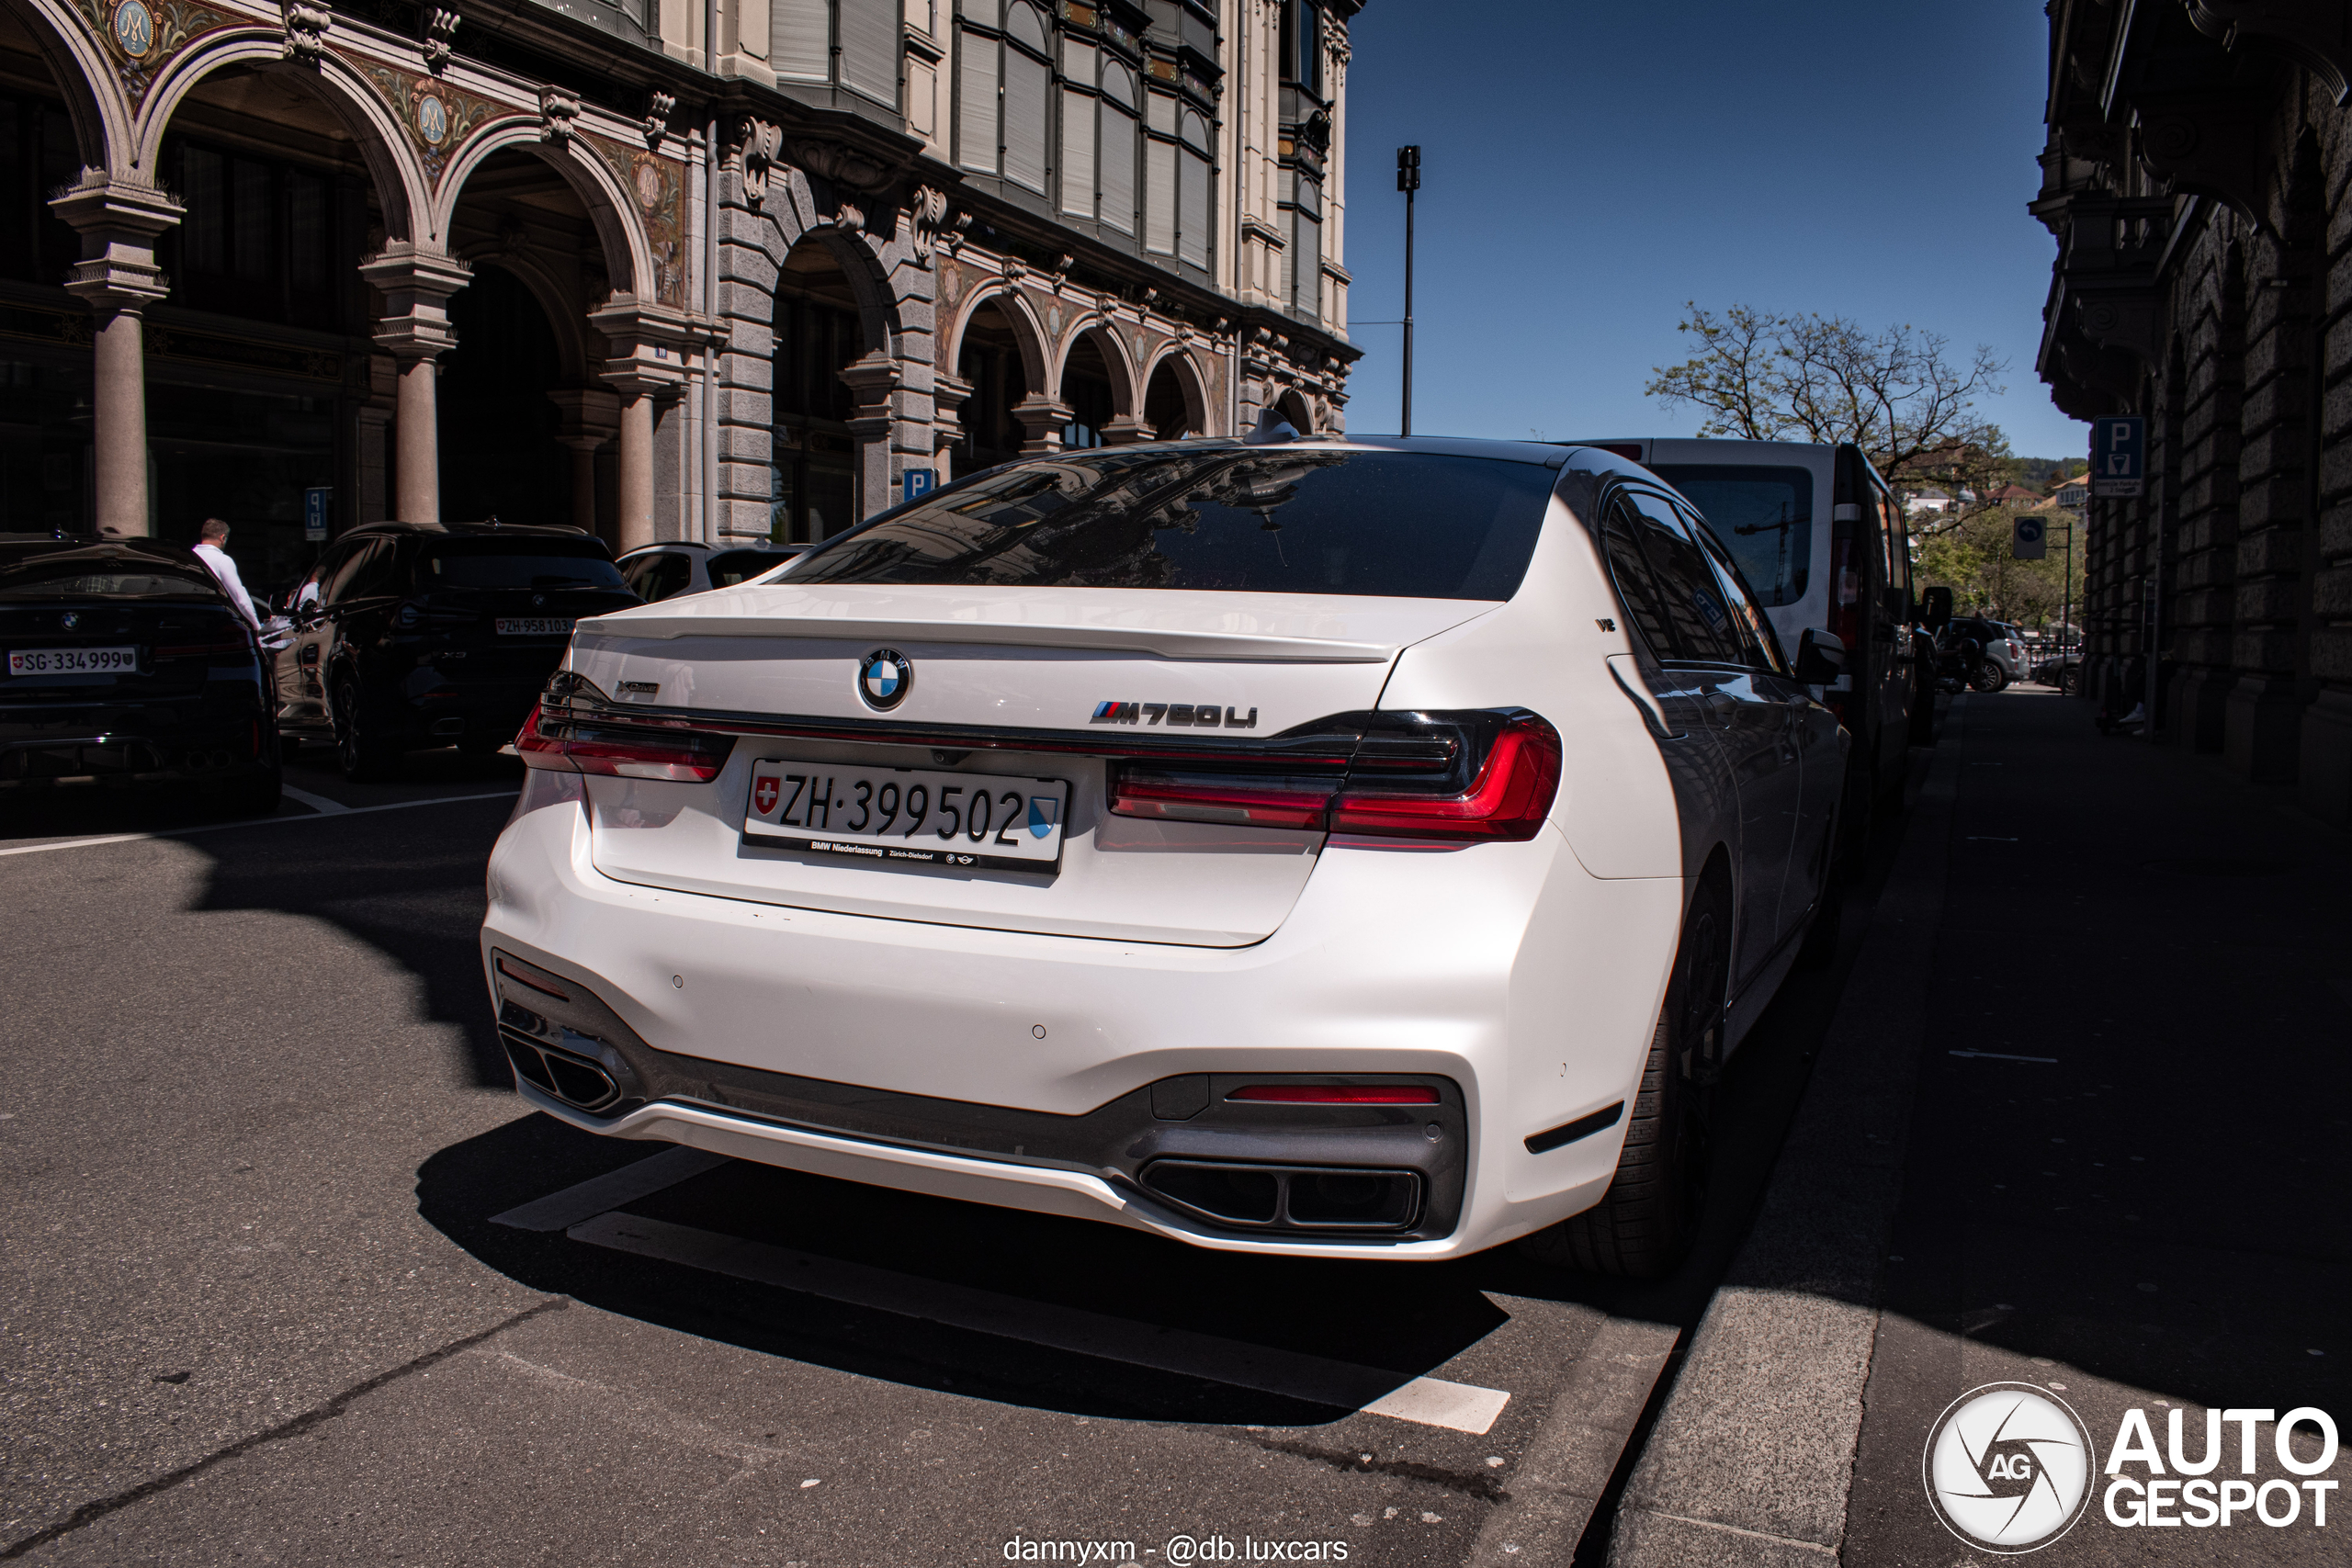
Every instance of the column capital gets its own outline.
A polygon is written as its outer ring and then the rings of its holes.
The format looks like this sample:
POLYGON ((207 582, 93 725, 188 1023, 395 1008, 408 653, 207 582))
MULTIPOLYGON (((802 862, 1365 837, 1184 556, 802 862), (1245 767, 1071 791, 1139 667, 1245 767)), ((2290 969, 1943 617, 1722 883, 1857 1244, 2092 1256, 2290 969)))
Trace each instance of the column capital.
POLYGON ((96 310, 137 313, 169 292, 169 284, 155 265, 153 248, 157 236, 180 222, 185 209, 175 198, 153 185, 117 179, 99 170, 85 170, 81 180, 49 201, 51 208, 81 236, 83 255, 62 285, 96 310))
POLYGON ((685 382, 689 355, 722 346, 727 334, 707 319, 624 293, 615 293, 605 305, 589 313, 587 321, 608 339, 609 355, 598 371, 600 378, 624 394, 633 396, 675 392, 685 382))
POLYGON ((405 242, 397 242, 359 265, 360 276, 386 298, 386 312, 378 324, 373 340, 404 365, 435 357, 458 345, 447 314, 447 300, 471 282, 471 269, 458 258, 405 242))
POLYGON ((1040 394, 1032 394, 1013 405, 1010 412, 1023 429, 1026 437, 1020 450, 1024 456, 1060 450, 1061 431, 1071 420, 1074 411, 1069 403, 1040 394))
POLYGON ((1104 446, 1116 446, 1144 442, 1151 439, 1152 433, 1140 418, 1131 415, 1118 415, 1106 423, 1102 431, 1104 446))
POLYGON ((546 394, 559 410, 561 421, 559 439, 568 445, 585 444, 591 448, 614 438, 619 431, 620 412, 617 395, 610 389, 598 387, 558 389, 546 394))

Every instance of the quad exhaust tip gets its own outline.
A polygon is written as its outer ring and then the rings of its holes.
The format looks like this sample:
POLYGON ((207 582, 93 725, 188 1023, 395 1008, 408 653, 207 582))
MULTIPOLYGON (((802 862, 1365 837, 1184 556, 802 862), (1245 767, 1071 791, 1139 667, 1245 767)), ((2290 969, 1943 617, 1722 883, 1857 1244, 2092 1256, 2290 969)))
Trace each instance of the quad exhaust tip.
POLYGON ((511 1030, 501 1029, 502 1041, 516 1074, 542 1090, 582 1111, 598 1111, 620 1099, 619 1087, 601 1065, 569 1053, 544 1046, 511 1030))
POLYGON ((1217 1161, 1160 1159, 1145 1168, 1139 1178, 1146 1190, 1182 1209, 1225 1225, 1273 1230, 1402 1231, 1419 1218, 1422 1180, 1419 1172, 1404 1169, 1238 1164, 1217 1161))

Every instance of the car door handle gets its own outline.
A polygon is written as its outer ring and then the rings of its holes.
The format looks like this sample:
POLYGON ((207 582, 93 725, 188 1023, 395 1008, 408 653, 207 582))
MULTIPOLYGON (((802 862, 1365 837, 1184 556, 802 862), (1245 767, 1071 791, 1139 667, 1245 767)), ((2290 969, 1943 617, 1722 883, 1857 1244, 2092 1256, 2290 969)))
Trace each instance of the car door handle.
POLYGON ((1728 726, 1742 706, 1737 699, 1719 691, 1710 690, 1706 695, 1707 705, 1718 720, 1728 726))

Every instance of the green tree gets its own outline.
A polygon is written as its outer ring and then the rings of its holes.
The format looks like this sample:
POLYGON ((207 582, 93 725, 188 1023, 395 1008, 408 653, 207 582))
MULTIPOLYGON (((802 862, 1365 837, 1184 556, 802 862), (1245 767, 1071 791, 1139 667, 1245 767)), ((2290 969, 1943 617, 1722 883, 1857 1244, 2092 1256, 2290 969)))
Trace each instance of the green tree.
MULTIPOLYGON (((2056 624, 2067 601, 2065 530, 2079 524, 2074 513, 2058 510, 2032 513, 2045 520, 2049 554, 2041 560, 2019 560, 2012 553, 2017 510, 2002 506, 1977 507, 1943 521, 1928 514, 1914 519, 1915 583, 1920 588, 1941 585, 1953 589, 1956 610, 2040 628, 2056 624)), ((2071 600, 2078 621, 2081 614, 2084 559, 2078 536, 2072 555, 2073 581, 2071 600)))

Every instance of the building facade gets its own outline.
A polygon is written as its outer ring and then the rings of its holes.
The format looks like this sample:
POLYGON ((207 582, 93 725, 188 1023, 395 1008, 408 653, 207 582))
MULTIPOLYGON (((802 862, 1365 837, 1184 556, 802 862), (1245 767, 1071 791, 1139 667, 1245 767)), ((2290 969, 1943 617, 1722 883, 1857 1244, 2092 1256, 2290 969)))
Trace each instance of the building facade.
POLYGON ((289 582, 319 546, 303 529, 306 495, 329 533, 380 517, 577 523, 612 541, 819 539, 896 502, 915 473, 944 479, 1016 453, 1243 430, 1271 406, 1305 430, 1342 426, 1346 372, 1344 89, 1353 0, 539 0, 415 6, 404 0, 0 0, 0 170, 13 215, 0 224, 0 530, 192 536, 203 516, 228 516, 249 581, 289 582))
POLYGON ((2220 756, 2248 779, 2294 784, 2307 807, 2334 822, 2352 821, 2352 225, 2343 221, 2352 171, 2352 27, 2344 6, 2287 0, 2175 0, 2132 5, 2059 0, 2053 6, 2043 187, 2031 208, 2060 241, 2037 367, 2059 409, 2081 419, 2138 414, 2147 421, 2147 473, 2140 497, 2086 502, 2087 691, 2127 705, 2151 693, 2163 739, 2220 756))

